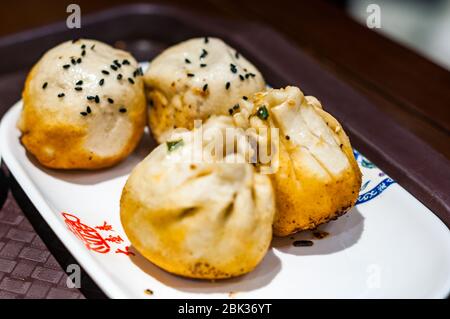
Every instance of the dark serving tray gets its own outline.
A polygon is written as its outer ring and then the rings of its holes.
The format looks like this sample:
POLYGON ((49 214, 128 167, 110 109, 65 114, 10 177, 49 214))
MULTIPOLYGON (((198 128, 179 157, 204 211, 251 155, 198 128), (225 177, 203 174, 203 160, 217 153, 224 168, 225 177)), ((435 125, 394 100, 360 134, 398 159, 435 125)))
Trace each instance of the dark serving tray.
MULTIPOLYGON (((45 51, 63 41, 79 37, 92 38, 127 49, 140 61, 149 60, 168 46, 192 37, 209 35, 222 38, 248 57, 263 73, 268 83, 275 87, 297 85, 307 94, 316 96, 322 101, 324 108, 340 120, 350 136, 353 146, 368 157, 437 215, 450 228, 450 162, 421 140, 391 119, 367 99, 327 71, 316 61, 304 53, 279 34, 264 26, 248 22, 224 20, 198 15, 182 9, 157 5, 142 4, 119 7, 82 18, 82 29, 70 30, 62 22, 0 39, 0 117, 19 99, 26 73, 45 51)), ((64 266, 70 262, 70 256, 59 247, 56 252, 52 246, 58 246, 58 240, 51 230, 38 215, 26 196, 4 167, 7 177, 0 177, 0 240, 2 236, 2 218, 13 211, 18 216, 24 212, 46 244, 50 247, 59 263, 64 266), (15 200, 5 195, 9 186, 13 192, 16 202, 4 204, 15 200)), ((102 293, 91 282, 91 291, 83 291, 87 296, 104 297, 102 293)), ((50 282, 45 294, 56 293, 56 288, 62 284, 50 282)), ((16 227, 21 231, 21 224, 5 223, 8 227, 4 232, 9 234, 16 227)), ((29 267, 46 267, 37 261, 29 267)), ((12 256, 9 261, 17 263, 18 256, 12 256)), ((4 276, 0 270, 0 280, 4 276)), ((26 231, 33 232, 30 226, 26 231)), ((12 295, 21 293, 12 291, 12 295)), ((45 251, 45 246, 40 248, 45 251)))

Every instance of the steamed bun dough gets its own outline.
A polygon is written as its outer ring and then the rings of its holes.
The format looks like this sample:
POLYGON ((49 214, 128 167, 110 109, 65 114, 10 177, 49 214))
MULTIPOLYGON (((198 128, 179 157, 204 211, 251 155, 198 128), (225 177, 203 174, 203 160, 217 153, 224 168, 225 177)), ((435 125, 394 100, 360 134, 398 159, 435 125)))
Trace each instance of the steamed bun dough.
POLYGON ((52 168, 69 169, 92 169, 111 166, 124 158, 134 149, 143 133, 146 121, 146 105, 142 74, 135 59, 128 53, 97 41, 81 39, 63 43, 48 51, 32 69, 27 78, 23 94, 23 109, 18 125, 22 133, 21 140, 26 149, 35 156, 42 165, 52 168))
POLYGON ((338 121, 328 113, 323 110, 319 101, 311 96, 305 96, 297 87, 287 87, 283 89, 278 89, 256 94, 248 101, 243 100, 239 102, 241 112, 235 114, 234 119, 241 127, 251 127, 259 130, 263 127, 279 128, 279 141, 272 164, 275 172, 269 175, 272 181, 276 196, 277 211, 275 216, 273 229, 275 235, 285 236, 300 230, 312 229, 323 223, 336 218, 348 211, 356 202, 361 184, 361 173, 355 160, 349 139, 338 121))
POLYGON ((165 141, 171 130, 182 127, 192 129, 196 119, 205 120, 212 115, 227 115, 240 98, 265 89, 265 82, 260 72, 247 60, 240 54, 221 40, 216 38, 195 38, 173 46, 164 51, 151 62, 144 76, 146 86, 148 90, 149 106, 149 122, 154 136, 160 143, 165 141))
MULTIPOLYGON (((195 162, 190 160, 192 153, 199 150, 198 144, 193 143, 193 132, 188 132, 171 138, 156 148, 139 164, 134 168, 123 189, 120 206, 122 225, 133 246, 144 256, 153 263, 171 273, 187 277, 206 279, 218 279, 238 276, 251 271, 263 258, 271 242, 273 217, 275 212, 275 202, 270 179, 266 176, 260 174, 237 153, 225 154, 223 161, 217 161, 216 157, 204 148, 204 161, 195 162)), ((230 117, 220 119, 212 119, 208 121, 225 121, 225 125, 219 124, 220 128, 233 125, 230 117)))

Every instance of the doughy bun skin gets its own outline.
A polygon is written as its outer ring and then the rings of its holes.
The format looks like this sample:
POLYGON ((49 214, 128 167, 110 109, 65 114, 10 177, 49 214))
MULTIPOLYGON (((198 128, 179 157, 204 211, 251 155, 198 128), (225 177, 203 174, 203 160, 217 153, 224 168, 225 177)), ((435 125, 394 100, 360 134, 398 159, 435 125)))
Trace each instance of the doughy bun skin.
POLYGON ((286 236, 301 230, 314 229, 319 225, 325 223, 342 215, 355 205, 361 184, 361 173, 354 157, 349 139, 338 121, 328 113, 323 110, 319 101, 313 97, 304 97, 301 91, 295 87, 288 87, 284 89, 270 90, 265 93, 255 94, 250 101, 240 101, 242 112, 234 116, 235 120, 242 123, 246 118, 250 118, 249 125, 256 127, 275 127, 279 129, 278 168, 275 173, 269 175, 272 181, 276 196, 277 211, 275 216, 273 228, 275 236, 286 236), (266 105, 269 115, 266 120, 262 120, 256 116, 252 116, 261 105, 266 105))
POLYGON ((177 157, 182 159, 187 156, 183 148, 187 151, 191 146, 185 138, 183 147, 169 152, 165 143, 159 146, 133 170, 123 190, 120 205, 121 221, 125 231, 132 244, 140 253, 154 264, 171 273, 186 277, 202 279, 223 279, 242 275, 251 271, 261 262, 269 247, 272 236, 272 224, 275 211, 275 201, 270 180, 267 176, 256 173, 252 165, 245 163, 184 163, 170 162, 169 158, 177 157))
POLYGON ((21 132, 21 142, 29 152, 33 154, 43 166, 59 169, 95 169, 112 166, 128 156, 134 149, 142 136, 146 122, 146 103, 142 77, 135 59, 128 53, 94 40, 82 39, 63 43, 48 51, 32 69, 27 77, 23 93, 23 108, 18 126, 21 132))
POLYGON ((221 40, 216 38, 195 38, 180 43, 165 50, 151 62, 144 76, 149 102, 149 123, 153 134, 160 144, 165 141, 173 129, 180 128, 193 129, 194 120, 205 120, 213 115, 229 115, 229 112, 242 96, 247 96, 265 89, 265 82, 260 72, 244 57, 221 40))

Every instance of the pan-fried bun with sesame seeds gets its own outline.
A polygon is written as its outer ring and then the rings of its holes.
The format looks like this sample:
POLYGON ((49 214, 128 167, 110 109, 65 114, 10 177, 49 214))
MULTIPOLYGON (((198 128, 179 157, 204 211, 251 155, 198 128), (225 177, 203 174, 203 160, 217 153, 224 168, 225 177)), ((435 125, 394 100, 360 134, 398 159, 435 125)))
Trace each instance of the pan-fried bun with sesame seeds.
POLYGON ((94 40, 80 39, 63 43, 48 51, 34 66, 27 77, 23 93, 23 108, 18 124, 21 133, 21 142, 30 153, 34 155, 43 166, 58 169, 97 169, 111 166, 119 162, 132 152, 142 136, 146 123, 146 104, 142 71, 134 58, 128 53, 94 40))
POLYGON ((321 103, 315 98, 311 96, 304 96, 298 87, 289 86, 283 89, 273 89, 265 92, 257 93, 248 100, 239 101, 241 111, 233 116, 236 124, 242 127, 251 127, 262 132, 261 128, 277 128, 279 137, 276 141, 272 138, 271 142, 275 151, 272 162, 267 165, 263 164, 258 167, 263 170, 270 166, 269 174, 275 191, 277 210, 274 221, 274 234, 278 236, 286 236, 297 231, 315 228, 319 225, 336 218, 345 213, 355 205, 361 184, 361 173, 354 157, 350 141, 339 122, 331 115, 322 109, 321 103))
POLYGON ((165 50, 151 62, 144 76, 149 104, 149 122, 153 135, 160 143, 164 142, 172 130, 180 127, 190 129, 194 127, 194 120, 205 120, 212 115, 227 115, 233 112, 233 107, 242 96, 246 96, 265 89, 265 82, 260 72, 241 54, 218 38, 206 37, 191 39, 180 43, 165 50))

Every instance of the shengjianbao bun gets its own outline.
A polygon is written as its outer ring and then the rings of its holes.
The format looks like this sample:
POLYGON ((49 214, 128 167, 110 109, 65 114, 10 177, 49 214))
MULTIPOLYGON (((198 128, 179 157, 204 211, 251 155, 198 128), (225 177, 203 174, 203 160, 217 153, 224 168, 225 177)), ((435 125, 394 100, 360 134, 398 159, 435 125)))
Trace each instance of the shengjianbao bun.
POLYGON ((192 129, 195 119, 205 120, 212 115, 227 115, 233 112, 233 107, 242 96, 247 96, 265 89, 265 82, 260 72, 244 57, 221 40, 216 38, 194 38, 168 48, 152 61, 144 76, 145 82, 148 89, 149 105, 149 121, 153 134, 159 142, 165 141, 171 130, 182 127, 192 129))
MULTIPOLYGON (((258 130, 262 128, 277 128, 279 133, 279 139, 275 141, 272 136, 272 144, 277 151, 271 164, 273 173, 268 175, 271 179, 276 196, 277 211, 274 220, 274 235, 285 236, 300 230, 313 229, 319 225, 336 218, 345 213, 355 205, 361 184, 361 173, 353 154, 352 146, 349 139, 340 123, 331 115, 322 109, 320 102, 312 96, 304 96, 299 88, 289 86, 283 89, 273 89, 256 94, 249 99, 240 101, 240 111, 233 116, 237 126, 252 127, 258 130)), ((260 169, 266 168, 261 164, 260 169)))
MULTIPOLYGON (((275 211, 275 201, 272 187, 269 177, 260 174, 238 153, 226 154, 222 161, 216 161, 216 157, 205 148, 201 151, 193 136, 192 131, 172 138, 155 149, 139 164, 132 171, 123 190, 121 200, 121 221, 125 231, 133 246, 150 261, 169 272, 187 277, 203 279, 220 279, 242 275, 254 269, 261 261, 266 253, 272 239, 272 224, 275 211), (196 151, 204 152, 204 161, 190 161, 191 155, 196 151)), ((232 124, 231 118, 223 116, 214 123, 208 123, 209 126, 216 125, 221 130, 232 124)))
POLYGON ((122 160, 135 148, 143 133, 146 121, 146 105, 142 72, 134 58, 126 52, 94 40, 81 39, 63 43, 48 51, 32 69, 27 78, 23 94, 23 108, 18 126, 22 133, 21 140, 26 149, 35 156, 42 165, 52 168, 67 169, 93 169, 111 166, 122 160))

